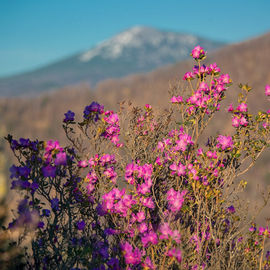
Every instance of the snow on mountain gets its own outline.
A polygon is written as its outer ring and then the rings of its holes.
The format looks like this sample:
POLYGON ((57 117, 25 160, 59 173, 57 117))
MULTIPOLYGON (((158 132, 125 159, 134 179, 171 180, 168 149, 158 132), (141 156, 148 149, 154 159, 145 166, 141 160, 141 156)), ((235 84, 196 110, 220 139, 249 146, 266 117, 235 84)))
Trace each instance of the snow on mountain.
MULTIPOLYGON (((194 35, 173 33, 171 32, 160 31, 153 28, 140 26, 136 26, 123 32, 110 39, 103 42, 96 47, 84 53, 79 56, 80 61, 85 62, 89 61, 96 56, 100 56, 105 59, 115 59, 123 54, 125 50, 134 49, 142 49, 146 46, 150 46, 159 49, 160 53, 160 58, 166 54, 170 54, 175 55, 180 53, 175 50, 176 51, 171 51, 171 47, 177 44, 181 44, 181 46, 192 46, 198 42, 198 38, 194 35)), ((185 54, 187 50, 182 50, 180 54, 185 54)))

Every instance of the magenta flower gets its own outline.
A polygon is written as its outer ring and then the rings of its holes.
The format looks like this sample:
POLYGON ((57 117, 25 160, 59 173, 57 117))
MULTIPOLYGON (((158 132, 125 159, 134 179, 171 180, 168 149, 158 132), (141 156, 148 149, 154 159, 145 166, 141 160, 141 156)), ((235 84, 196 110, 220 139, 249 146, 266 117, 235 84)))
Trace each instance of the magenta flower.
POLYGON ((142 211, 141 211, 137 213, 136 217, 138 222, 141 223, 144 219, 145 221, 145 213, 142 211))
POLYGON ((142 243, 145 248, 147 246, 149 242, 153 244, 154 245, 156 245, 158 242, 157 234, 153 231, 149 231, 151 232, 147 233, 143 236, 141 238, 142 243))
POLYGON ((126 263, 128 264, 139 265, 137 264, 141 263, 141 256, 142 256, 141 252, 137 247, 133 252, 133 247, 127 242, 123 242, 125 243, 121 244, 121 248, 123 252, 125 259, 126 263))
POLYGON ((206 54, 204 50, 201 46, 197 46, 192 50, 191 55, 195 60, 202 59, 206 54))
POLYGON ((220 72, 220 68, 218 67, 216 63, 211 64, 209 65, 209 69, 210 73, 214 73, 215 74, 220 72))
POLYGON ((167 193, 167 197, 169 209, 173 212, 176 212, 181 210, 184 200, 184 196, 186 195, 187 191, 185 190, 181 192, 177 191, 175 191, 172 187, 167 193))
POLYGON ((233 106, 232 105, 231 103, 228 108, 228 112, 233 112, 234 110, 233 106))
POLYGON ((148 229, 148 228, 145 222, 144 222, 142 223, 138 226, 138 229, 141 234, 142 233, 146 232, 148 229))
POLYGON ((245 126, 249 125, 248 124, 248 121, 247 120, 243 115, 240 119, 240 125, 245 126))
POLYGON ((221 82, 225 84, 228 84, 232 82, 232 81, 229 75, 227 74, 222 74, 220 77, 221 82))
POLYGON ((152 198, 150 197, 146 198, 141 198, 140 200, 143 205, 151 209, 154 209, 155 207, 155 205, 152 198))
POLYGON ((194 79, 194 74, 191 72, 186 72, 183 78, 183 80, 188 80, 186 81, 194 79))
POLYGON ((241 103, 241 105, 240 103, 236 109, 237 110, 241 112, 247 112, 247 104, 245 103, 241 103))
POLYGON ((160 233, 161 233, 160 238, 161 239, 168 239, 171 234, 172 234, 172 229, 171 231, 169 224, 167 223, 165 223, 161 225, 159 229, 160 233))
POLYGON ((64 152, 60 152, 56 155, 55 162, 54 160, 55 165, 65 165, 67 164, 67 160, 66 153, 64 152))
POLYGON ((265 88, 265 94, 266 96, 270 96, 270 85, 266 85, 265 88))
POLYGON ((223 149, 221 150, 225 150, 229 148, 233 148, 233 141, 231 136, 227 136, 219 135, 217 139, 218 142, 217 147, 223 149))
POLYGON ((151 263, 151 258, 150 260, 149 256, 147 256, 143 264, 141 265, 145 268, 143 269, 156 269, 152 262, 151 263))
POLYGON ((82 160, 78 162, 78 167, 84 168, 88 166, 88 162, 86 160, 82 160))
POLYGON ((180 263, 182 260, 182 254, 180 249, 172 248, 174 249, 170 249, 167 254, 167 256, 171 257, 175 257, 178 262, 180 263))
POLYGON ((181 96, 176 96, 178 97, 173 96, 170 101, 174 104, 175 104, 183 102, 183 97, 181 96))
POLYGON ((186 166, 184 166, 180 161, 178 165, 175 164, 177 163, 174 163, 169 167, 172 171, 171 175, 172 174, 173 176, 176 172, 178 176, 181 176, 186 174, 186 166))
POLYGON ((232 126, 235 127, 239 127, 240 123, 240 119, 236 117, 235 116, 232 120, 232 126))

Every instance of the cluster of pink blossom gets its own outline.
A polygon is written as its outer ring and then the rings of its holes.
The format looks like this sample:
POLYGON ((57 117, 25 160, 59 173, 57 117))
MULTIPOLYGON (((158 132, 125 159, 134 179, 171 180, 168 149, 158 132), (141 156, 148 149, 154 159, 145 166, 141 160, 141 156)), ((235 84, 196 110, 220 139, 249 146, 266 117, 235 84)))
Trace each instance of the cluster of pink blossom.
MULTIPOLYGON (((220 106, 220 101, 221 101, 223 97, 223 93, 228 87, 231 82, 231 80, 228 74, 223 74, 218 77, 211 80, 210 84, 204 81, 201 81, 197 89, 191 96, 186 99, 186 104, 190 105, 187 110, 190 114, 195 111, 196 108, 204 109, 207 114, 211 113, 210 112, 208 107, 213 106, 215 110, 219 110, 220 106)), ((204 73, 200 74, 199 72, 199 76, 204 76, 204 73)), ((195 72, 194 75, 196 74, 195 72)))
POLYGON ((167 193, 168 206, 169 210, 173 212, 177 212, 181 210, 184 200, 185 195, 187 194, 187 190, 183 190, 182 192, 178 191, 175 191, 172 187, 167 193))
POLYGON ((222 150, 226 150, 234 148, 233 147, 233 141, 231 136, 227 136, 219 135, 217 139, 218 142, 217 147, 217 148, 221 148, 222 150))
POLYGON ((247 104, 245 103, 240 103, 235 110, 232 105, 231 103, 228 109, 228 112, 232 113, 234 116, 232 120, 232 126, 237 128, 242 126, 245 127, 248 125, 248 115, 247 104))
POLYGON ((193 71, 191 73, 190 71, 185 73, 183 77, 183 80, 190 81, 196 78, 200 78, 202 76, 210 75, 217 76, 220 72, 221 71, 219 67, 218 67, 216 63, 213 63, 208 66, 204 65, 204 64, 200 66, 200 67, 196 65, 193 67, 193 71))
POLYGON ((78 162, 78 167, 83 168, 89 167, 89 171, 85 178, 85 182, 87 182, 87 184, 86 188, 89 194, 93 192, 95 188, 95 183, 97 182, 98 178, 95 169, 97 166, 101 171, 102 169, 102 175, 104 175, 106 179, 111 180, 109 181, 116 185, 117 175, 117 174, 115 170, 114 165, 116 163, 115 156, 113 155, 105 154, 100 156, 96 155, 88 160, 82 160, 78 162))
POLYGON ((133 199, 132 195, 127 194, 125 189, 120 190, 117 188, 113 188, 110 192, 106 193, 102 196, 102 209, 107 212, 113 213, 117 213, 124 217, 126 216, 128 211, 131 207, 133 205, 137 202, 133 199))
POLYGON ((202 47, 201 46, 197 46, 192 50, 191 55, 195 60, 203 59, 205 57, 206 53, 202 47))
POLYGON ((107 138, 114 144, 118 147, 122 147, 124 145, 121 143, 119 143, 120 129, 119 121, 119 117, 118 114, 117 114, 112 111, 105 111, 104 114, 103 121, 104 121, 106 126, 105 129, 105 130, 102 135, 106 138, 107 138))

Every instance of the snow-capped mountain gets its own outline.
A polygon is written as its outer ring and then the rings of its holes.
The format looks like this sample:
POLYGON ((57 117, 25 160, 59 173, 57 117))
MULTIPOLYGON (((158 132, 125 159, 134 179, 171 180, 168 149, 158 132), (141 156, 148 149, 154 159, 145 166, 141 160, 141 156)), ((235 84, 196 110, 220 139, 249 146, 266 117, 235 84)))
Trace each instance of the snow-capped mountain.
POLYGON ((192 35, 158 30, 153 28, 141 26, 135 26, 97 45, 96 47, 34 71, 2 79, 0 79, 0 96, 11 96, 32 94, 59 88, 67 85, 76 84, 82 82, 88 82, 92 87, 102 80, 110 78, 119 78, 130 74, 150 71, 161 66, 177 62, 186 59, 193 47, 198 44, 204 47, 208 52, 224 45, 224 43, 212 41, 192 35))

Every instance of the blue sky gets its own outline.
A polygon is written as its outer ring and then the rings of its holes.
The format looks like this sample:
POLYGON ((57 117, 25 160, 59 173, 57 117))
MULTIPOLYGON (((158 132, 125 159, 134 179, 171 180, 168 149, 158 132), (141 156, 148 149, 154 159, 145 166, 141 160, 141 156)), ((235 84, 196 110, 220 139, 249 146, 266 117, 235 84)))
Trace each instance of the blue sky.
POLYGON ((231 42, 238 42, 270 31, 270 0, 228 0, 224 1, 218 0, 188 0, 184 1, 178 0, 70 0, 0 0, 0 77, 33 69, 83 50, 91 48, 96 44, 134 25, 145 25, 162 29, 195 34, 215 40, 231 42))

